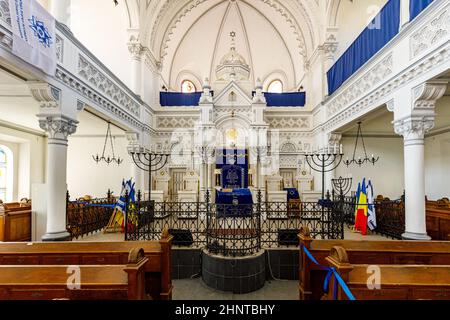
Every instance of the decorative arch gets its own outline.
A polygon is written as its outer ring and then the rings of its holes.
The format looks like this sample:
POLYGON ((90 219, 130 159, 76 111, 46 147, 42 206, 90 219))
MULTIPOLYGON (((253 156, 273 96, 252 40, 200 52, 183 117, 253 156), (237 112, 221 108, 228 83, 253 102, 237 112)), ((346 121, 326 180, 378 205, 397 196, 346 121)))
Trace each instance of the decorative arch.
POLYGON ((176 79, 176 84, 174 88, 171 88, 171 90, 176 91, 181 91, 181 87, 183 82, 187 80, 192 82, 197 90, 200 91, 202 87, 202 82, 200 79, 200 77, 193 72, 188 70, 183 70, 181 71, 180 71, 176 79))

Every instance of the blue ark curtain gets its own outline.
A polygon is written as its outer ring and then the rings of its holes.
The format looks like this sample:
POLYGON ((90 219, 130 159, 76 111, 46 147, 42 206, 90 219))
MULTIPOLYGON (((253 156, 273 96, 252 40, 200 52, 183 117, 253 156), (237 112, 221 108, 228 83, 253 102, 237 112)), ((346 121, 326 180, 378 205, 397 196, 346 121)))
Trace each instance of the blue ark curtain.
POLYGON ((434 1, 432 0, 410 0, 410 21, 414 20, 422 11, 428 7, 428 5, 432 3, 434 1))
POLYGON ((229 149, 218 149, 216 152, 216 168, 221 170, 222 178, 222 188, 235 188, 239 187, 248 188, 249 181, 248 180, 248 171, 249 165, 248 158, 248 154, 247 150, 229 149), (235 180, 236 176, 234 173, 235 171, 239 173, 236 181, 229 181, 226 179, 233 178, 235 180), (237 167, 241 168, 241 170, 236 170, 237 167))
POLYGON ((160 92, 160 102, 161 106, 199 106, 199 102, 202 92, 190 93, 168 92, 160 92))
POLYGON ((398 34, 400 25, 400 0, 390 0, 383 8, 368 27, 364 30, 347 50, 337 61, 327 74, 329 95, 333 94, 337 89, 369 60, 395 36, 398 34))
POLYGON ((292 93, 264 93, 267 103, 267 107, 304 107, 306 103, 306 92, 294 92, 292 93))

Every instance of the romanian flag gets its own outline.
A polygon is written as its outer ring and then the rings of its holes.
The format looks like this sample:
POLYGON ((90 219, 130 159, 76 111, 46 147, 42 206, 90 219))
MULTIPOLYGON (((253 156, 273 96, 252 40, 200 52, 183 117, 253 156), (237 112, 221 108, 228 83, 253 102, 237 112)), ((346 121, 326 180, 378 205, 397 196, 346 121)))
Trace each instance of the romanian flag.
POLYGON ((366 181, 364 177, 359 194, 357 199, 358 199, 356 210, 355 229, 355 230, 360 231, 362 235, 366 235, 367 233, 367 225, 368 213, 367 196, 366 181))

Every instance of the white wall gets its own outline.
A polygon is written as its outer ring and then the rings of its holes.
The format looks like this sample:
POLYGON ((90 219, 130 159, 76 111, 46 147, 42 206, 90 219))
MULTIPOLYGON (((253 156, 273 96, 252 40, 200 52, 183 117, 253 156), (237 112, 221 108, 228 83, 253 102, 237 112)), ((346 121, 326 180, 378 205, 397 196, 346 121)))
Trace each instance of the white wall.
POLYGON ((374 16, 388 1, 386 0, 359 0, 357 1, 341 1, 337 20, 337 24, 339 29, 337 37, 338 42, 339 42, 337 51, 335 56, 337 60, 347 49, 351 44, 371 21, 374 16))
MULTIPOLYGON (((403 194, 404 188, 404 184, 403 141, 401 137, 395 138, 379 138, 381 137, 371 138, 364 138, 369 158, 373 154, 380 157, 379 161, 374 165, 368 164, 361 167, 353 165, 348 168, 342 164, 336 171, 336 177, 345 176, 350 173, 353 178, 353 186, 352 190, 356 191, 358 183, 365 177, 372 180, 375 195, 382 195, 391 199, 397 199, 403 194)), ((345 156, 344 161, 348 156, 351 160, 353 152, 356 138, 350 137, 343 137, 342 142, 345 156)), ((357 153, 357 158, 362 152, 359 146, 357 153)))
POLYGON ((426 170, 425 190, 426 194, 430 200, 437 200, 446 197, 450 197, 450 132, 426 138, 425 147, 425 172, 426 170))
MULTIPOLYGON (((123 179, 131 179, 132 160, 127 153, 127 146, 128 142, 124 136, 115 138, 115 151, 116 157, 120 156, 124 161, 120 166, 113 164, 108 165, 105 163, 96 164, 92 157, 98 153, 101 156, 104 143, 104 137, 99 136, 97 137, 74 136, 69 137, 68 160, 67 173, 68 189, 72 199, 78 198, 87 195, 94 197, 106 197, 107 190, 111 189, 115 195, 119 195, 121 190, 121 184, 123 179)), ((106 154, 111 154, 108 147, 106 154)))
POLYGON ((129 38, 127 31, 128 27, 125 3, 125 1, 119 1, 119 5, 115 6, 112 0, 72 0, 71 11, 71 25, 70 27, 76 38, 80 41, 104 64, 121 80, 129 87, 131 84, 131 57, 127 45, 129 38))

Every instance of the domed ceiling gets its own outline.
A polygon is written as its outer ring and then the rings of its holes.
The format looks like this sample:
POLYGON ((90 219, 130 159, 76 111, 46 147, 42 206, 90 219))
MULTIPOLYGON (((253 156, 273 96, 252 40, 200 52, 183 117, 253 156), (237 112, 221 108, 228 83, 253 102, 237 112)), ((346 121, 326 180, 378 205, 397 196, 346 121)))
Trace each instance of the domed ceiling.
POLYGON ((319 9, 316 1, 270 0, 185 0, 182 1, 150 1, 148 13, 152 15, 146 19, 145 33, 141 40, 161 62, 161 73, 163 80, 171 90, 179 91, 182 80, 191 80, 199 91, 204 78, 208 77, 212 83, 218 79, 217 70, 225 56, 230 53, 233 40, 235 48, 235 56, 243 60, 248 67, 248 79, 254 83, 260 77, 265 87, 273 80, 283 81, 285 91, 295 91, 303 80, 306 62, 319 41, 310 21, 319 21, 313 14, 319 9))

